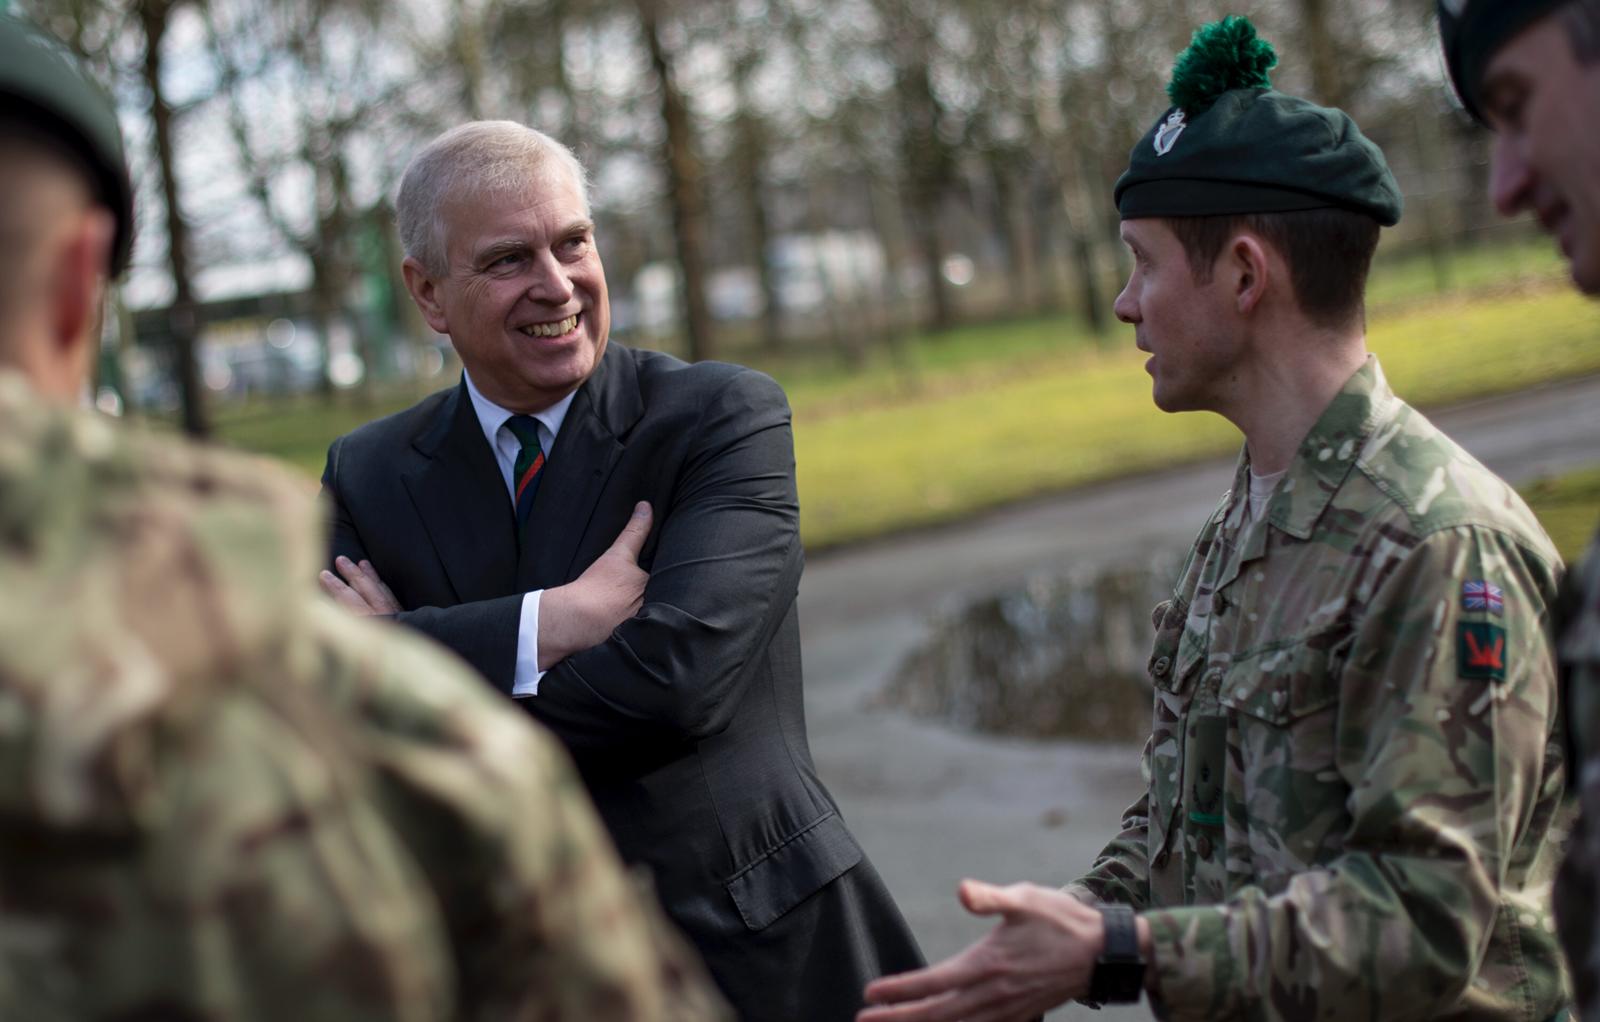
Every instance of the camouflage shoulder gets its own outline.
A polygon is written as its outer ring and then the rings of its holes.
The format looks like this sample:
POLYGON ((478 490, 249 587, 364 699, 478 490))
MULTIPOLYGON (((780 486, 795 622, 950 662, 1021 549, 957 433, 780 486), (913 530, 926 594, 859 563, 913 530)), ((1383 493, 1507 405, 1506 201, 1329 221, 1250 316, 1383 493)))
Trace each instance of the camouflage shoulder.
POLYGON ((15 375, 0 374, 0 591, 12 597, 0 604, 0 728, 17 758, 0 766, 0 802, 25 812, 77 818, 103 810, 114 816, 123 794, 102 767, 126 737, 191 711, 219 686, 257 675, 266 680, 292 636, 316 561, 315 506, 303 487, 262 463, 130 430, 105 418, 43 404, 15 375))
POLYGON ((1413 533, 1418 539, 1433 533, 1465 526, 1482 527, 1501 534, 1558 571, 1562 562, 1550 538, 1519 493, 1413 408, 1397 401, 1397 410, 1374 428, 1357 458, 1357 468, 1397 509, 1395 525, 1413 533))

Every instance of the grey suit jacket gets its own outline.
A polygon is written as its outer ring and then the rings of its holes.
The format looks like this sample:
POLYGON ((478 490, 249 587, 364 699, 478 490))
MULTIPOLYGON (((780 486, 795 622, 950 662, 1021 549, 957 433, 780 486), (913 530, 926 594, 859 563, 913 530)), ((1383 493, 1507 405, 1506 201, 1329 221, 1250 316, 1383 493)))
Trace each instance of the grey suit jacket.
POLYGON ((759 373, 729 365, 695 364, 610 343, 597 370, 577 393, 548 459, 520 549, 506 488, 462 385, 340 438, 331 447, 322 485, 333 510, 333 554, 370 559, 406 610, 398 619, 450 646, 503 691, 511 691, 522 592, 571 582, 612 543, 638 499, 652 502, 656 524, 640 558, 650 577, 642 609, 601 645, 573 655, 544 676, 537 696, 518 703, 565 741, 625 859, 648 866, 666 910, 701 950, 720 985, 746 1019, 850 1018, 865 980, 923 961, 903 920, 815 772, 805 732, 795 598, 802 564, 789 411, 780 387, 759 373))

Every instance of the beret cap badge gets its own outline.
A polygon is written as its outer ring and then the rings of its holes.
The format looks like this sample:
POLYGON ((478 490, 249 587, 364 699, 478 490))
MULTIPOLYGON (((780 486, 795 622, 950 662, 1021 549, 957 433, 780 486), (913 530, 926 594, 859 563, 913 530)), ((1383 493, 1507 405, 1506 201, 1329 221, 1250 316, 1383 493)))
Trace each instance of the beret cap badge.
POLYGON ((1163 156, 1170 152, 1178 137, 1183 131, 1186 125, 1186 113, 1181 109, 1176 109, 1171 113, 1157 130, 1152 141, 1153 147, 1158 156, 1163 156))

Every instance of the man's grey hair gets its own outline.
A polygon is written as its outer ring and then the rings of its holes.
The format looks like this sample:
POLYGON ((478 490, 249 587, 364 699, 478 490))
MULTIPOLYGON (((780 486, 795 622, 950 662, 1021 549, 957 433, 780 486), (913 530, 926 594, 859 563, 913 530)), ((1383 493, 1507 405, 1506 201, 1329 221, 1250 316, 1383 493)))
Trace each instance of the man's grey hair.
POLYGON ((577 185, 585 216, 589 214, 588 184, 584 168, 569 148, 545 134, 514 121, 473 121, 440 134, 413 158, 405 170, 396 197, 397 228, 406 255, 418 261, 430 276, 442 276, 447 271, 442 208, 451 198, 462 194, 503 192, 527 186, 553 165, 566 171, 577 185))

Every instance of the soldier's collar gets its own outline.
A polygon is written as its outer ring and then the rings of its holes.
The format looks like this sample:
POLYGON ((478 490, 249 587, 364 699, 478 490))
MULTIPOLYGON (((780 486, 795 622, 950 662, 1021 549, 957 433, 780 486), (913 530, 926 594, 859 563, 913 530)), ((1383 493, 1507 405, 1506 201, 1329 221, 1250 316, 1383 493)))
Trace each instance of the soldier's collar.
POLYGON ((1309 430, 1267 510, 1266 519, 1281 530, 1300 539, 1309 539, 1316 523, 1355 464, 1375 426, 1395 400, 1375 356, 1369 355, 1365 363, 1350 377, 1309 430))

